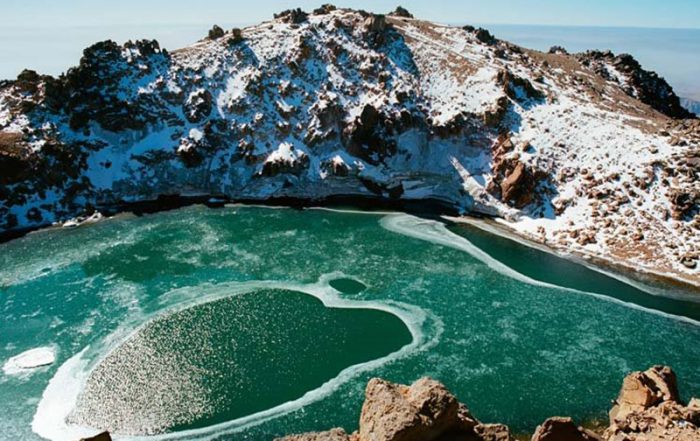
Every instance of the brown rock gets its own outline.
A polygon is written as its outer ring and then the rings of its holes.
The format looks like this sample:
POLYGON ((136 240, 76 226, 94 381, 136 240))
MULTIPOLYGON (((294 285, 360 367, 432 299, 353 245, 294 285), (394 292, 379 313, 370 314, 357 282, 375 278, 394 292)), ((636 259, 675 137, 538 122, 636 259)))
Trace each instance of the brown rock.
POLYGON ((685 407, 674 401, 666 401, 643 410, 632 412, 621 419, 617 419, 603 434, 604 438, 609 441, 658 441, 662 440, 683 441, 697 441, 700 437, 700 430, 696 424, 697 408, 685 407))
POLYGON ((686 408, 686 413, 684 416, 686 420, 692 423, 697 426, 700 426, 700 399, 696 398, 691 399, 686 408))
POLYGON ((478 424, 474 429, 474 431, 480 440, 485 441, 511 441, 512 439, 508 426, 501 424, 478 424))
POLYGON ((553 417, 548 419, 542 424, 538 426, 530 441, 601 441, 600 437, 594 433, 576 425, 571 418, 565 417, 553 417))
POLYGON ((517 208, 521 208, 527 205, 533 200, 536 183, 534 176, 523 162, 518 162, 509 174, 508 173, 500 185, 502 197, 504 201, 511 204, 517 208))
POLYGON ((380 14, 372 14, 365 19, 364 26, 366 32, 373 33, 381 33, 386 29, 387 25, 385 16, 380 14))
POLYGON ((612 423, 623 419, 632 412, 641 411, 665 401, 670 401, 677 402, 679 398, 675 373, 669 367, 661 366, 655 366, 644 372, 634 372, 630 374, 624 379, 622 387, 614 406, 611 410, 609 416, 612 423))
POLYGON ((374 378, 368 384, 366 390, 366 398, 361 411, 359 437, 359 441, 430 441, 447 432, 459 432, 472 429, 476 423, 464 406, 460 406, 457 400, 440 382, 427 378, 422 378, 409 387, 374 378))

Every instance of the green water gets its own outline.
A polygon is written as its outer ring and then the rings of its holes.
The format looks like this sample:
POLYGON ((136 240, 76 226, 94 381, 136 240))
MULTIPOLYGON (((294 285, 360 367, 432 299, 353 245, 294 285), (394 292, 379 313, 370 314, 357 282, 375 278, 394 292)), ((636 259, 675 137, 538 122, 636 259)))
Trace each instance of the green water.
POLYGON ((0 363, 28 349, 50 346, 56 350, 57 362, 26 375, 0 375, 0 439, 37 440, 39 433, 54 439, 75 439, 75 426, 60 427, 65 417, 74 422, 104 389, 114 391, 89 417, 107 424, 123 424, 124 431, 170 430, 166 438, 265 440, 281 434, 341 426, 355 430, 367 379, 376 376, 407 383, 427 374, 444 382, 481 420, 505 422, 517 431, 530 431, 547 416, 566 414, 581 420, 604 417, 625 373, 659 363, 675 367, 683 396, 700 395, 700 314, 696 302, 650 294, 589 269, 472 229, 452 227, 410 216, 244 207, 211 210, 199 206, 137 218, 124 216, 74 229, 43 231, 0 246, 0 363), (146 418, 115 421, 138 410, 146 418), (147 397, 163 396, 148 411, 147 397))
POLYGON ((399 318, 386 312, 376 310, 325 308, 320 300, 310 295, 293 291, 262 289, 187 308, 151 322, 113 352, 97 367, 87 383, 70 421, 107 429, 115 433, 136 434, 204 427, 247 416, 300 397, 338 375, 344 368, 382 357, 411 343, 411 335, 399 318))

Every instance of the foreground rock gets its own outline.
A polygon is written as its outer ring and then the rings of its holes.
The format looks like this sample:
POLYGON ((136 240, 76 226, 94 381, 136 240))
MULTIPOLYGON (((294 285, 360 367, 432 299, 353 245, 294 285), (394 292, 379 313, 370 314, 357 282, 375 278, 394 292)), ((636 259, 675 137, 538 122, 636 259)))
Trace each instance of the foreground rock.
POLYGON ((625 378, 622 389, 610 414, 610 425, 604 434, 604 439, 612 441, 654 441, 658 440, 691 441, 700 440, 700 400, 694 397, 686 407, 680 403, 675 374, 669 367, 655 366, 646 371, 632 373, 625 378))
MULTIPOLYGON (((485 424, 476 419, 463 404, 440 383, 429 378, 423 378, 408 386, 393 383, 375 378, 368 382, 359 422, 359 430, 350 434, 339 428, 326 431, 287 436, 276 441, 513 441, 508 426, 500 424, 485 424)), ((686 406, 680 403, 675 374, 669 367, 655 366, 644 372, 633 372, 625 378, 620 393, 610 414, 610 426, 601 434, 575 424, 571 418, 561 417, 551 417, 536 428, 530 441, 700 441, 700 400, 694 399, 686 406)))
POLYGON ((602 437, 591 431, 576 425, 571 418, 565 417, 553 417, 546 420, 542 425, 538 426, 532 437, 532 441, 600 441, 602 437))

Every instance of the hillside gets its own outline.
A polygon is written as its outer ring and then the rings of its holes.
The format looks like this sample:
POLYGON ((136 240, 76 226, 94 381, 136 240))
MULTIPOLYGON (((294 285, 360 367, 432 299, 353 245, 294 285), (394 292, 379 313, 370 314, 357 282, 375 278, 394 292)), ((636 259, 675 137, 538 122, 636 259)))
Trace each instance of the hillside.
POLYGON ((25 70, 16 81, 0 83, 0 230, 7 232, 37 227, 165 195, 205 195, 225 199, 263 200, 283 197, 317 200, 336 195, 408 200, 437 200, 464 213, 478 213, 495 218, 519 234, 561 250, 578 252, 699 283, 700 227, 700 122, 680 106, 679 99, 663 79, 642 69, 631 57, 595 52, 571 55, 562 51, 536 52, 499 40, 483 29, 452 27, 415 19, 403 10, 387 16, 325 6, 307 14, 299 10, 282 11, 274 20, 240 30, 212 29, 208 37, 188 47, 168 53, 154 41, 100 42, 86 49, 79 65, 57 79, 25 70))

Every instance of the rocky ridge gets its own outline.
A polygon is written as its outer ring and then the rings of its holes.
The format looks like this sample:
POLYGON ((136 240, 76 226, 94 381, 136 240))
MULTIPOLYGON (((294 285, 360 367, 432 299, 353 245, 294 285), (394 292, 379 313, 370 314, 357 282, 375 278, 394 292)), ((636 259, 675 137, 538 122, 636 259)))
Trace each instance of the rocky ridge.
MULTIPOLYGON (((500 424, 485 424, 476 419, 465 406, 440 383, 428 378, 423 378, 408 386, 395 384, 379 379, 371 379, 367 386, 359 422, 359 430, 350 434, 338 427, 329 431, 287 436, 276 441, 501 441, 510 441, 515 439, 507 426, 500 424)), ((606 429, 596 432, 577 425, 569 417, 553 417, 546 420, 534 431, 530 441, 692 441, 700 439, 700 400, 693 398, 687 406, 680 402, 675 375, 669 367, 655 366, 643 372, 633 372, 625 378, 620 392, 610 413, 610 424, 606 429)))
POLYGON ((697 186, 700 155, 700 120, 690 118, 667 83, 629 57, 597 52, 571 55, 561 49, 546 53, 528 50, 498 39, 482 28, 445 26, 416 19, 402 7, 387 16, 324 5, 309 13, 296 9, 281 12, 271 21, 243 29, 213 28, 203 40, 171 53, 152 41, 98 43, 85 50, 79 65, 57 79, 26 70, 15 80, 0 83, 0 232, 42 226, 161 196, 209 195, 222 199, 263 200, 286 197, 312 201, 340 195, 397 200, 436 200, 459 211, 494 216, 519 234, 561 250, 582 252, 698 283, 700 248, 700 191, 697 186))

